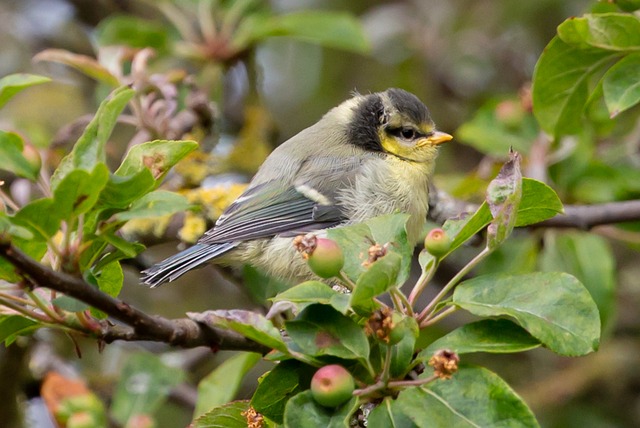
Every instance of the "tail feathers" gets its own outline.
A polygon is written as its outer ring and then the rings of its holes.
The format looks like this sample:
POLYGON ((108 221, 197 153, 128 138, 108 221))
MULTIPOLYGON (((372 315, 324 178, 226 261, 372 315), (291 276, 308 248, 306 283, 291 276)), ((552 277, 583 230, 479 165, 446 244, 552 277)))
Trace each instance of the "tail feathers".
POLYGON ((146 270, 141 273, 143 273, 142 282, 153 288, 157 287, 166 282, 170 282, 176 279, 191 270, 201 266, 210 260, 223 254, 235 247, 238 243, 224 243, 222 244, 197 244, 175 255, 170 257, 146 270))

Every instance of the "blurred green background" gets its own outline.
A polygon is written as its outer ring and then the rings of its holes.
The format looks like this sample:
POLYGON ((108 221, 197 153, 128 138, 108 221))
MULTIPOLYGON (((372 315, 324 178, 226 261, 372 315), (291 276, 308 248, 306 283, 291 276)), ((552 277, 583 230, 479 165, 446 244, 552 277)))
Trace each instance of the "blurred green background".
MULTIPOLYGON (((279 14, 302 10, 348 11, 360 21, 371 50, 364 52, 325 46, 287 37, 268 37, 236 59, 219 61, 175 55, 170 41, 180 36, 155 4, 167 2, 112 0, 2 0, 0 6, 0 76, 22 71, 53 76, 55 82, 21 93, 0 112, 0 129, 19 130, 35 145, 44 149, 59 137, 62 128, 79 117, 93 112, 105 92, 92 80, 66 66, 49 62, 32 62, 33 56, 44 49, 55 48, 95 57, 99 38, 105 39, 106 22, 120 16, 135 16, 160 26, 153 41, 159 53, 149 67, 159 72, 177 68, 195 76, 217 108, 215 132, 205 137, 222 152, 250 125, 250 107, 256 107, 265 118, 263 137, 271 148, 314 122, 329 109, 349 97, 351 91, 372 92, 396 86, 413 92, 427 104, 438 127, 456 138, 441 150, 435 183, 461 197, 478 198, 483 184, 495 171, 496 152, 479 149, 473 126, 458 134, 459 127, 470 122, 482 107, 501 98, 516 99, 529 84, 537 58, 555 34, 556 26, 569 17, 588 12, 597 2, 582 0, 545 0, 521 2, 506 0, 449 0, 379 1, 285 0, 265 2, 262 6, 279 14)), ((609 240, 603 256, 599 253, 580 255, 582 266, 592 262, 591 258, 614 256, 602 281, 617 281, 617 313, 608 327, 599 353, 572 361, 541 350, 506 356, 474 356, 469 359, 482 363, 503 376, 528 402, 544 427, 628 427, 640 425, 640 342, 638 337, 640 292, 638 254, 626 245, 639 237, 631 235, 624 243, 609 240)), ((126 285, 121 297, 148 311, 170 317, 180 317, 186 312, 217 308, 258 307, 247 293, 226 279, 230 275, 207 268, 156 291, 137 286, 137 270, 134 265, 126 271, 126 285)), ((142 348, 159 352, 167 348, 148 344, 111 344, 98 356, 92 343, 81 343, 84 358, 76 360, 69 341, 40 332, 44 339, 87 378, 92 387, 107 395, 128 355, 142 348)), ((539 236, 522 234, 502 253, 495 256, 487 269, 528 269, 536 264, 539 236)), ((164 361, 188 369, 191 385, 231 353, 223 352, 215 355, 195 350, 169 354, 164 361)), ((558 190, 565 201, 594 202, 591 189, 565 187, 558 190)), ((190 412, 173 403, 159 411, 171 414, 171 427, 188 423, 190 412)), ((176 241, 155 247, 148 257, 158 258, 175 252, 176 241)), ((250 177, 252 166, 240 163, 229 170, 240 174, 234 180, 250 177)), ((171 402, 191 402, 193 390, 186 387, 185 395, 171 402)), ((187 10, 198 2, 178 1, 187 10)), ((132 131, 118 130, 124 142, 132 131)), ((255 377, 246 384, 246 395, 255 384, 255 377)), ((549 256, 539 264, 554 264, 549 256)), ((600 200, 609 200, 607 188, 600 200)), ((111 37, 126 38, 126 33, 111 37)), ((125 150, 115 145, 114 152, 125 150)), ((553 239, 551 231, 544 238, 553 239)))

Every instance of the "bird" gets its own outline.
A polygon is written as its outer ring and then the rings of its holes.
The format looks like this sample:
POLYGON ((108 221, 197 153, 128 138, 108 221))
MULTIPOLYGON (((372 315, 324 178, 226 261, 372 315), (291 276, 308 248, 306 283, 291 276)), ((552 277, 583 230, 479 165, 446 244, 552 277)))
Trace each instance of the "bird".
POLYGON ((231 203, 211 228, 193 246, 156 264, 143 272, 142 282, 152 288, 174 280, 191 270, 209 263, 231 266, 249 264, 270 276, 291 282, 315 278, 306 263, 293 246, 294 236, 310 233, 324 234, 330 228, 358 223, 377 216, 399 212, 410 215, 406 225, 408 240, 415 246, 420 238, 429 208, 429 187, 439 146, 452 139, 451 135, 437 130, 427 107, 416 95, 402 89, 390 88, 384 91, 365 94, 353 93, 352 97, 330 110, 317 122, 279 145, 265 160, 243 193, 231 203))

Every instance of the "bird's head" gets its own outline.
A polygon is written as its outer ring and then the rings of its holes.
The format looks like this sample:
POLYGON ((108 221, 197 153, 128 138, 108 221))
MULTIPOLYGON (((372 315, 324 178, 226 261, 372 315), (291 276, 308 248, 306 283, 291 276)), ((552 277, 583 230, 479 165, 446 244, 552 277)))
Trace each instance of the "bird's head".
POLYGON ((435 158, 437 151, 437 146, 452 139, 451 135, 436 130, 427 108, 415 95, 401 89, 392 88, 382 92, 365 95, 358 95, 344 104, 352 109, 352 114, 347 125, 348 142, 367 150, 387 153, 408 161, 417 162, 429 162, 435 158))

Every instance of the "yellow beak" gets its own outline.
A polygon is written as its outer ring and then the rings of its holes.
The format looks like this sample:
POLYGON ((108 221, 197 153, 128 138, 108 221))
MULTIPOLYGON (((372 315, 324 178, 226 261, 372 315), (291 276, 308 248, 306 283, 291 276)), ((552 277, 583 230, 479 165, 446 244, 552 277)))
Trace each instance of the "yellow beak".
POLYGON ((427 140, 430 144, 437 145, 447 142, 453 139, 453 137, 446 133, 437 131, 427 138, 427 140))

